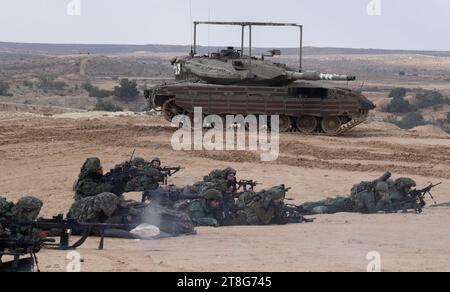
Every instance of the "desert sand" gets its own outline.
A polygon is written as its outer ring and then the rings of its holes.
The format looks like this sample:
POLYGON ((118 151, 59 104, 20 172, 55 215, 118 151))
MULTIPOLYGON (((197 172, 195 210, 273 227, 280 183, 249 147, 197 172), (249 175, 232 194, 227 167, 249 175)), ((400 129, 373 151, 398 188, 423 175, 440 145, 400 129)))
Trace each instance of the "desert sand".
MULTIPOLYGON (((407 131, 385 126, 381 123, 365 124, 340 137, 303 136, 295 134, 281 134, 280 139, 280 157, 275 163, 260 162, 258 153, 246 152, 178 152, 171 149, 170 139, 175 129, 159 117, 126 114, 117 116, 97 113, 82 113, 45 116, 15 112, 0 112, 0 193, 13 201, 26 194, 34 195, 45 201, 42 215, 47 217, 67 212, 72 202, 72 186, 85 159, 92 156, 99 156, 106 170, 128 159, 135 147, 137 155, 149 159, 155 156, 161 157, 164 165, 181 165, 187 168, 170 179, 171 184, 186 185, 199 180, 212 169, 230 166, 238 169, 238 179, 255 179, 262 183, 261 188, 283 183, 292 188, 288 196, 298 203, 347 194, 352 186, 362 180, 376 179, 386 170, 393 172, 395 177, 412 176, 422 188, 430 182, 444 182, 432 192, 439 203, 450 202, 450 137, 428 131, 407 131)), ((106 239, 104 252, 97 250, 98 238, 91 238, 78 251, 83 259, 81 271, 365 271, 369 261, 365 258, 370 251, 378 251, 381 256, 382 271, 450 271, 450 208, 426 208, 423 214, 383 214, 371 215, 353 214, 319 215, 314 223, 279 226, 265 226, 210 228, 197 228, 198 235, 149 241, 106 239)), ((38 254, 41 271, 65 271, 68 264, 67 252, 44 250, 38 254)), ((125 197, 139 199, 139 194, 132 193, 125 197)))

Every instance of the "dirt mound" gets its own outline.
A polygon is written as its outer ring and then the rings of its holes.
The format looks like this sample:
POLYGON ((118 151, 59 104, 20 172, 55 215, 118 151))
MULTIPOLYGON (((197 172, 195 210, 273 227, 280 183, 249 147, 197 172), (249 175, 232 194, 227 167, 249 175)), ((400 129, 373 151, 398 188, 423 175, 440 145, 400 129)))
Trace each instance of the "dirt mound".
POLYGON ((368 129, 383 131, 392 131, 399 130, 401 129, 397 126, 391 123, 381 122, 370 122, 372 123, 360 125, 360 129, 362 127, 368 129))
POLYGON ((66 113, 55 115, 52 117, 59 118, 70 118, 74 119, 87 118, 92 118, 113 117, 132 117, 141 115, 133 112, 115 112, 95 111, 91 111, 89 112, 76 112, 66 113))
POLYGON ((409 131, 416 133, 417 133, 424 136, 428 136, 445 137, 450 137, 450 135, 443 130, 437 126, 431 125, 427 125, 423 126, 419 126, 414 128, 409 131))

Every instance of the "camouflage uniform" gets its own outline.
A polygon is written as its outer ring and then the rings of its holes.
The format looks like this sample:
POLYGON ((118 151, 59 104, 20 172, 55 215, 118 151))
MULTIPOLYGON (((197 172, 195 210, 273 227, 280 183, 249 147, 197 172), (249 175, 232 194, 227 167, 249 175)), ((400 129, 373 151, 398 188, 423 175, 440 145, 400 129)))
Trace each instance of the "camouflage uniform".
POLYGON ((259 225, 282 224, 288 223, 289 221, 282 209, 283 204, 282 202, 278 205, 273 204, 275 199, 285 200, 286 190, 284 186, 277 186, 268 190, 264 190, 260 192, 256 193, 250 191, 243 194, 239 199, 239 204, 245 208, 235 213, 235 217, 228 221, 226 225, 259 225))
POLYGON ((5 197, 0 196, 0 218, 2 218, 11 214, 11 210, 14 205, 13 203, 7 201, 5 197))
POLYGON ((41 210, 43 205, 42 201, 34 197, 30 196, 26 196, 21 198, 11 209, 11 214, 14 221, 21 222, 31 222, 36 220, 41 210))
POLYGON ((389 183, 390 197, 392 204, 392 210, 403 210, 405 211, 409 209, 416 209, 418 206, 418 202, 415 200, 410 200, 409 193, 413 187, 416 187, 416 182, 410 178, 403 177, 398 179, 394 182, 389 183))
POLYGON ((354 192, 348 197, 339 197, 322 201, 316 202, 305 203, 299 206, 299 211, 305 215, 320 214, 332 214, 342 212, 374 213, 381 211, 390 211, 391 205, 390 200, 383 200, 375 193, 382 191, 388 192, 389 190, 388 184, 384 182, 379 182, 375 187, 375 191, 368 190, 361 192, 354 192))
POLYGON ((213 226, 217 227, 219 224, 217 219, 217 215, 216 211, 209 207, 208 201, 212 200, 216 200, 223 201, 223 195, 217 190, 212 189, 205 192, 202 199, 197 199, 191 202, 188 208, 188 213, 190 218, 191 218, 195 225, 200 226, 213 226))
POLYGON ((145 223, 153 225, 158 227, 162 231, 173 236, 185 234, 194 234, 195 232, 193 223, 190 218, 186 213, 166 208, 156 204, 150 204, 144 211, 142 217, 141 223, 145 223))
MULTIPOLYGON (((99 158, 93 157, 95 158, 88 158, 81 169, 78 181, 75 188, 75 195, 74 199, 77 201, 81 200, 81 199, 93 196, 106 192, 112 192, 114 188, 111 183, 107 182, 104 176, 96 172, 101 168, 101 164, 99 158)), ((115 195, 120 195, 123 193, 118 193, 115 195)))
POLYGON ((114 213, 119 207, 121 200, 122 199, 111 193, 102 193, 95 196, 90 196, 74 202, 71 207, 67 218, 74 219, 79 222, 88 223, 95 223, 106 222, 114 213))
POLYGON ((133 159, 132 165, 142 171, 143 175, 140 175, 131 179, 131 180, 126 183, 124 190, 126 192, 142 192, 148 190, 153 190, 159 188, 159 183, 163 178, 161 172, 157 169, 154 168, 142 158, 137 158, 133 159))
POLYGON ((153 158, 150 162, 149 165, 149 166, 160 171, 162 170, 161 165, 161 159, 158 157, 153 158), (155 162, 159 162, 159 167, 157 167, 153 166, 154 161, 155 162))
POLYGON ((300 208, 300 212, 306 215, 317 214, 323 214, 321 213, 331 214, 343 212, 353 212, 353 204, 351 198, 341 197, 337 197, 335 198, 328 198, 324 200, 316 202, 311 202, 305 203, 299 206, 300 208))

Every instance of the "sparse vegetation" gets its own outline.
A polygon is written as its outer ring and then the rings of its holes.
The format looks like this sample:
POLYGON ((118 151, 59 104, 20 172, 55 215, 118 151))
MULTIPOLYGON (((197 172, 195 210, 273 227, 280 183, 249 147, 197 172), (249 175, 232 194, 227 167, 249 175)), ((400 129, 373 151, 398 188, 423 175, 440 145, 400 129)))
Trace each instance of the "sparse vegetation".
POLYGON ((403 129, 411 129, 415 127, 428 124, 425 120, 423 116, 420 112, 413 112, 409 113, 400 120, 398 120, 393 117, 389 117, 389 118, 385 120, 385 122, 389 122, 394 124, 403 129))
POLYGON ((102 90, 95 86, 88 80, 83 84, 82 88, 88 91, 90 97, 91 97, 103 98, 114 95, 112 91, 102 90))
POLYGON ((34 85, 33 81, 29 80, 24 80, 23 82, 23 86, 30 88, 28 89, 33 89, 34 85))
POLYGON ((116 86, 114 89, 114 95, 119 98, 123 100, 128 102, 133 100, 139 95, 139 91, 137 88, 137 82, 134 80, 131 81, 127 79, 122 79, 120 83, 120 86, 116 86))
POLYGON ((447 122, 450 123, 450 112, 448 112, 447 115, 447 122))
POLYGON ((387 106, 386 105, 385 111, 391 113, 406 113, 413 112, 417 110, 417 108, 409 103, 410 102, 406 100, 402 97, 394 97, 387 106))
POLYGON ((38 77, 39 80, 37 84, 37 87, 45 91, 48 90, 63 90, 68 86, 65 82, 61 81, 56 81, 56 77, 52 75, 42 75, 38 77))
POLYGON ((8 92, 10 88, 9 84, 5 81, 0 80, 0 96, 11 96, 10 92, 9 94, 8 92))
POLYGON ((112 102, 107 100, 103 100, 99 98, 98 97, 96 105, 94 109, 94 110, 99 111, 103 111, 114 112, 123 111, 123 109, 119 106, 116 104, 112 102))
POLYGON ((416 96, 416 103, 415 103, 418 108, 427 108, 445 104, 447 103, 448 105, 449 101, 448 97, 443 96, 440 92, 434 90, 432 91, 426 91, 422 93, 418 93, 416 96))
POLYGON ((392 89, 389 95, 389 97, 396 98, 404 98, 406 96, 407 92, 408 91, 404 88, 396 88, 392 89))

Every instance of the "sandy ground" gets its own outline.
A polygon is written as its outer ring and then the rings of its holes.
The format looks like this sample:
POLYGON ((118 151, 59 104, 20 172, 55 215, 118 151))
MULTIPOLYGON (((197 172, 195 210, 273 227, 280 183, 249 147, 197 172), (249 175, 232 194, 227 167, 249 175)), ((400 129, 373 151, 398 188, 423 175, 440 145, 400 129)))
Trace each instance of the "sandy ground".
MULTIPOLYGON (((435 135, 421 131, 404 131, 378 123, 363 125, 342 137, 322 137, 282 134, 280 138, 280 158, 274 163, 260 162, 258 153, 246 152, 175 152, 169 144, 174 129, 159 117, 125 116, 110 117, 102 115, 78 114, 49 117, 20 113, 0 112, 0 193, 15 201, 24 194, 38 195, 45 203, 42 215, 47 217, 59 213, 66 213, 72 202, 72 185, 86 157, 100 156, 106 169, 129 158, 135 147, 137 155, 147 158, 160 155, 166 165, 181 165, 188 168, 169 180, 172 184, 183 185, 195 182, 212 169, 231 166, 239 170, 238 177, 244 179, 256 179, 266 187, 283 183, 292 188, 288 196, 298 203, 348 193, 353 184, 380 176, 387 169, 397 176, 412 176, 422 187, 429 182, 444 182, 434 192, 436 200, 441 203, 450 201, 450 137, 443 135, 435 135)), ((370 251, 380 252, 382 271, 450 271, 450 208, 427 208, 423 214, 383 214, 375 215, 345 214, 317 216, 316 223, 279 226, 211 228, 198 228, 198 235, 153 241, 142 241, 107 239, 105 251, 97 251, 98 238, 92 238, 78 250, 83 260, 82 271, 365 271, 369 261, 365 258, 370 251)), ((65 271, 69 262, 66 252, 43 250, 38 255, 42 271, 65 271)), ((127 194, 128 198, 138 198, 138 194, 127 194)))

